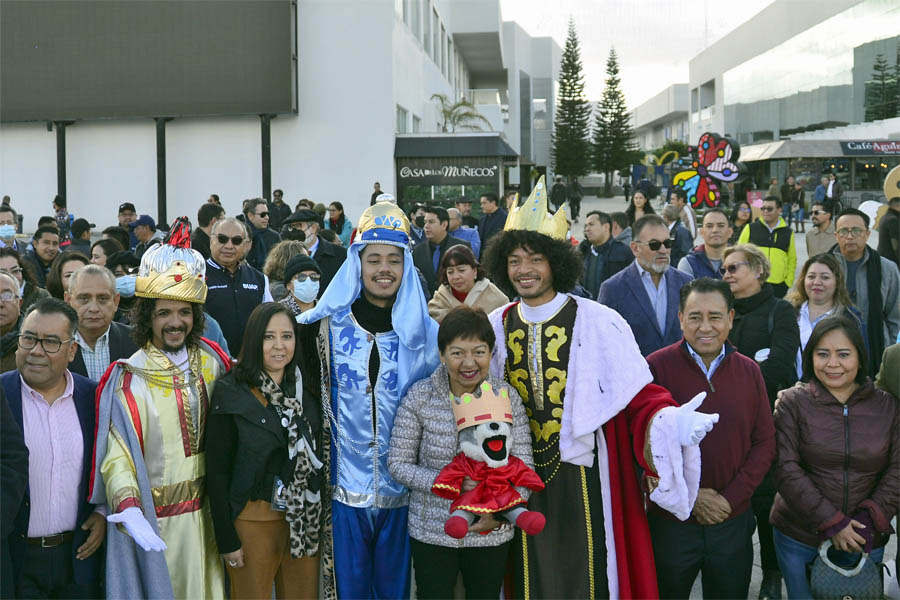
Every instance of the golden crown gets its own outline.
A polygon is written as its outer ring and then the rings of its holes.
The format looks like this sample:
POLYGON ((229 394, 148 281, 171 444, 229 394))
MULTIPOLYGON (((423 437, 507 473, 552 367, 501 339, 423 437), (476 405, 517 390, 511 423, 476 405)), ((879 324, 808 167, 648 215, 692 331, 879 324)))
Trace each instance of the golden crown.
POLYGON ((539 232, 555 239, 564 240, 568 230, 568 226, 564 205, 555 214, 551 214, 548 209, 547 193, 544 175, 541 176, 522 207, 517 204, 509 211, 504 230, 527 230, 539 232))
POLYGON ((452 407, 458 431, 485 422, 505 422, 512 423, 511 404, 507 389, 502 387, 497 395, 489 383, 485 381, 480 385, 481 395, 477 397, 471 393, 467 393, 458 398, 453 398, 452 407))
POLYGON ((374 243, 381 242, 408 243, 410 228, 410 223, 405 213, 397 206, 392 197, 386 194, 381 194, 376 203, 365 210, 361 216, 358 225, 357 238, 358 242, 374 243))

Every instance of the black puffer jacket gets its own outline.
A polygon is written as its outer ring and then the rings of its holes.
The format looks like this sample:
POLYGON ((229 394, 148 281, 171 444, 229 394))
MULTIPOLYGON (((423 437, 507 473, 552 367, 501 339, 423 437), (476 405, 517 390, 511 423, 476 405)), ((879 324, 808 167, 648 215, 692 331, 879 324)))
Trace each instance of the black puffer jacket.
POLYGON ((792 386, 796 381, 796 373, 795 362, 800 343, 799 329, 794 310, 791 304, 774 296, 771 285, 765 283, 762 290, 753 296, 735 300, 735 313, 734 322, 729 339, 739 352, 756 361, 756 355, 760 350, 769 348, 768 359, 758 361, 765 383, 771 406, 773 406, 778 391, 792 386))
MULTIPOLYGON (((234 526, 234 520, 249 500, 271 501, 276 476, 286 483, 293 479, 295 461, 289 459, 287 434, 274 407, 263 405, 246 384, 237 381, 233 371, 217 382, 211 402, 206 434, 207 470, 207 488, 215 533, 220 553, 233 552, 242 546, 234 526)), ((314 436, 319 437, 321 430, 321 411, 318 406, 318 400, 304 395, 303 407, 314 436)), ((285 393, 293 393, 293 383, 285 383, 285 393)), ((316 445, 321 448, 321 439, 316 445)))

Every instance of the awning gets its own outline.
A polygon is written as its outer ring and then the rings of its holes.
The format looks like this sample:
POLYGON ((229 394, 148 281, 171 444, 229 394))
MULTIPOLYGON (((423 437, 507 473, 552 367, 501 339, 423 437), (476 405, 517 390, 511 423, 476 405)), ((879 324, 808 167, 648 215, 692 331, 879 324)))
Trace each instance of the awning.
MULTIPOLYGON (((742 146, 739 161, 744 162, 799 158, 834 158, 844 156, 882 156, 896 154, 896 151, 886 151, 880 146, 874 147, 872 142, 868 142, 870 149, 865 148, 866 142, 843 142, 836 140, 782 140, 765 143, 742 146)), ((890 142, 877 142, 890 150, 890 142)))
POLYGON ((460 133, 398 134, 395 139, 395 158, 471 157, 499 157, 506 159, 515 160, 519 154, 510 146, 501 132, 466 132, 460 133))

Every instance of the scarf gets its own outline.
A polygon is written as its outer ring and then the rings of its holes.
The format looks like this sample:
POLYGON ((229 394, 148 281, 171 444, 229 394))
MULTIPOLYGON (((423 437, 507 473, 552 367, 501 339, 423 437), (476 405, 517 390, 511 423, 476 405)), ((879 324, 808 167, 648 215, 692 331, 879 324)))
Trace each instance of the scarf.
POLYGON ((866 252, 868 256, 866 272, 866 277, 868 304, 868 312, 865 319, 869 341, 869 375, 874 377, 881 363, 882 355, 885 348, 883 301, 881 288, 882 276, 881 256, 867 247, 866 252))
POLYGON ((286 518, 290 531, 290 551, 293 559, 318 554, 321 524, 321 471, 323 464, 315 452, 316 446, 308 420, 303 413, 302 400, 302 378, 298 368, 295 372, 297 391, 290 396, 263 371, 259 374, 257 384, 259 391, 270 405, 276 410, 287 433, 289 458, 296 461, 292 480, 285 483, 286 518))

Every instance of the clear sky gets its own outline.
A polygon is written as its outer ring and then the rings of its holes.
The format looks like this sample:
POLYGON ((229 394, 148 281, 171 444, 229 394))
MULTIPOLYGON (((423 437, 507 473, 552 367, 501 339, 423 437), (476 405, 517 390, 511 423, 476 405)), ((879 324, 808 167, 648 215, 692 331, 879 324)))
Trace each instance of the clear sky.
POLYGON ((622 85, 629 111, 674 83, 688 83, 688 63, 694 56, 770 4, 771 0, 501 0, 502 19, 515 21, 532 36, 552 36, 563 49, 565 42, 569 16, 574 19, 579 39, 585 78, 585 93, 589 100, 600 100, 605 83, 605 67, 610 47, 614 46, 619 57, 622 85))

